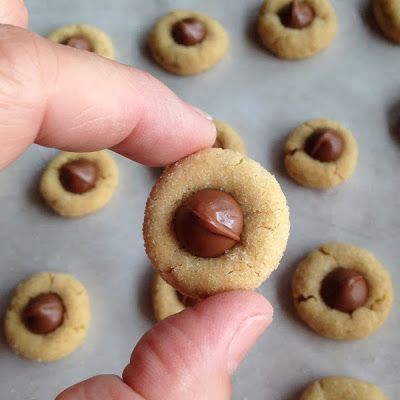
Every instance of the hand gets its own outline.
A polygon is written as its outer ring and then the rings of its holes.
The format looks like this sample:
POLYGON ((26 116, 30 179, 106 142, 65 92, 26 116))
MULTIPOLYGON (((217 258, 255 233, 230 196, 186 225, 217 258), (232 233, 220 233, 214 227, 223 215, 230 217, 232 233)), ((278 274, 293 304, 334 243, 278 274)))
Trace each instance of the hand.
POLYGON ((219 294, 205 300, 194 307, 160 322, 143 336, 133 351, 130 362, 123 372, 122 380, 116 376, 103 376, 95 377, 71 387, 59 395, 55 400, 189 400, 227 400, 231 398, 231 389, 230 376, 236 369, 248 351, 270 323, 272 319, 272 308, 265 298, 254 292, 241 291, 219 294))
MULTIPOLYGON (((21 0, 1 0, 0 12, 0 169, 8 165, 33 143, 70 151, 92 151, 108 148, 146 165, 159 166, 168 164, 215 143, 215 126, 201 111, 185 103, 154 78, 143 72, 99 57, 91 53, 52 43, 24 29, 27 24, 27 13, 21 0)), ((231 397, 230 377, 255 341, 272 320, 272 307, 262 296, 253 292, 231 292, 214 296, 179 314, 162 321, 142 337, 132 354, 130 362, 123 372, 122 379, 115 376, 95 377, 72 387, 59 395, 56 400, 153 400, 192 399, 223 400, 231 397)))

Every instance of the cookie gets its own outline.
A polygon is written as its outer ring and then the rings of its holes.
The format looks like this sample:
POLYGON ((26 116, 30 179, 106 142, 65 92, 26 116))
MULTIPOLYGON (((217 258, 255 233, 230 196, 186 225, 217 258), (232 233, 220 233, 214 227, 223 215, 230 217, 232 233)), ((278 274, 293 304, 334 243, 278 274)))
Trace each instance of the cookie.
POLYGON ((146 251, 153 265, 163 278, 180 292, 195 299, 226 291, 240 289, 255 289, 277 268, 285 250, 289 233, 289 214, 285 197, 276 179, 258 163, 234 151, 213 148, 201 151, 167 167, 153 188, 147 202, 143 228, 146 251))
POLYGON ((277 56, 284 59, 293 60, 305 59, 311 57, 326 48, 332 41, 336 35, 337 27, 336 14, 329 0, 305 0, 301 1, 295 0, 266 0, 261 8, 258 19, 258 32, 263 45, 270 51, 277 56))
POLYGON ((156 271, 153 276, 152 287, 152 300, 154 316, 157 321, 160 321, 168 317, 184 310, 188 307, 194 306, 198 300, 183 295, 174 289, 173 287, 163 280, 159 274, 156 271))
POLYGON ((295 307, 302 320, 319 335, 333 339, 341 340, 360 339, 369 335, 378 329, 388 317, 393 301, 393 290, 390 275, 376 258, 366 250, 349 244, 337 243, 323 244, 319 249, 311 252, 299 265, 293 277, 292 284, 292 293, 295 307))
POLYGON ((40 192, 48 206, 52 208, 58 214, 65 217, 79 217, 96 212, 107 204, 111 198, 118 184, 118 169, 115 162, 108 152, 104 151, 82 153, 62 152, 51 161, 43 173, 40 184, 40 192))
POLYGON ((315 119, 304 123, 294 130, 288 139, 285 145, 285 165, 287 172, 295 181, 303 186, 320 189, 324 189, 336 186, 349 178, 353 173, 357 164, 358 152, 358 148, 357 143, 351 132, 335 121, 326 119, 315 119))
POLYGON ((356 379, 348 377, 327 377, 316 381, 309 386, 303 393, 300 398, 300 400, 389 400, 382 391, 375 386, 369 383, 356 379))
POLYGON ((198 12, 181 10, 172 12, 160 19, 150 32, 148 42, 151 53, 156 62, 168 71, 180 75, 194 75, 209 69, 221 60, 227 51, 229 41, 228 36, 224 29, 219 22, 207 15, 198 12))
POLYGON ((99 29, 93 26, 85 24, 70 24, 59 28, 48 35, 48 39, 56 43, 68 45, 75 48, 90 51, 107 58, 114 59, 114 52, 112 42, 108 35, 99 29))
POLYGON ((400 3, 396 0, 373 0, 373 12, 376 20, 380 28, 386 37, 397 43, 400 43, 400 3))
POLYGON ((5 316, 5 337, 10 347, 18 354, 24 357, 35 361, 44 362, 54 361, 65 357, 74 351, 83 342, 89 326, 90 312, 89 298, 83 285, 73 277, 62 273, 54 273, 44 272, 32 276, 18 285, 14 292, 5 316))
POLYGON ((213 121, 217 129, 217 134, 216 141, 213 147, 217 148, 228 149, 236 151, 245 155, 246 153, 246 148, 239 134, 227 123, 217 119, 214 119, 213 121))

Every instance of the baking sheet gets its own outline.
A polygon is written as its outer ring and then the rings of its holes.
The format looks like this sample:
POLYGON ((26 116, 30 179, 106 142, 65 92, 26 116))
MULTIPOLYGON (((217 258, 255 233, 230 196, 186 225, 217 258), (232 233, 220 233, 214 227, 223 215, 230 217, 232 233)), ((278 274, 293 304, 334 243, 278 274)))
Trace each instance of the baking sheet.
MULTIPOLYGON (((118 60, 148 70, 184 98, 235 127, 246 142, 249 154, 277 176, 290 203, 292 229, 287 251, 279 270, 259 289, 275 306, 275 319, 273 325, 257 344, 234 377, 234 399, 297 400, 299 392, 312 380, 327 375, 348 375, 367 380, 380 386, 391 399, 400 399, 400 327, 399 300, 395 301, 393 311, 384 327, 370 338, 358 342, 340 343, 320 338, 297 319, 290 300, 290 279, 297 262, 310 250, 327 240, 350 242, 370 249, 391 271, 396 293, 400 293, 400 195, 400 145, 389 132, 389 124, 400 111, 399 47, 391 44, 380 35, 367 16, 368 0, 333 1, 338 16, 339 28, 337 39, 326 52, 308 61, 292 63, 278 60, 262 49, 255 38, 254 24, 260 0, 217 1, 93 0, 28 0, 31 29, 43 35, 63 24, 81 22, 94 24, 109 33, 113 40, 118 60), (353 131, 359 143, 360 157, 355 176, 348 182, 335 189, 321 192, 304 189, 289 180, 282 169, 282 145, 289 131, 307 118, 335 118, 353 131), (219 66, 198 77, 181 78, 166 73, 151 60, 145 46, 146 33, 160 16, 175 8, 197 9, 216 17, 227 28, 231 41, 230 51, 219 66)), ((143 249, 141 226, 146 197, 158 173, 117 156, 121 177, 121 185, 109 206, 96 215, 72 221, 60 218, 44 207, 37 194, 38 179, 47 162, 56 154, 54 150, 34 146, 0 175, 0 309, 4 312, 12 287, 31 274, 44 270, 63 271, 77 276, 87 287, 92 301, 92 323, 85 344, 67 359, 48 365, 39 365, 16 357, 1 339, 0 346, 0 376, 1 398, 7 400, 51 400, 63 388, 96 374, 121 372, 135 343, 152 324, 149 290, 151 270, 143 249)))

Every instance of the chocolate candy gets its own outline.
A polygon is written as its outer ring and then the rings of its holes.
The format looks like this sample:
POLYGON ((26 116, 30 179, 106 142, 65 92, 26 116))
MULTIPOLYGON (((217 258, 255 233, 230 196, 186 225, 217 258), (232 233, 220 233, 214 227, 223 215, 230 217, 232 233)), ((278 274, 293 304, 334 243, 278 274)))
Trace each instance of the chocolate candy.
POLYGON ((77 194, 81 194, 87 192, 95 187, 98 175, 98 169, 95 163, 86 159, 78 159, 67 163, 62 166, 59 172, 59 178, 61 183, 66 190, 73 193, 77 194))
POLYGON ((302 2, 294 0, 288 6, 283 9, 279 15, 283 25, 289 28, 296 29, 301 29, 305 28, 311 24, 314 19, 315 15, 313 10, 306 2, 302 2))
POLYGON ((82 36, 72 36, 72 37, 66 40, 63 44, 67 45, 68 46, 73 47, 77 49, 89 51, 92 51, 92 46, 89 40, 86 38, 82 36))
POLYGON ((205 189, 194 193, 180 205, 175 214, 175 231, 177 238, 181 245, 193 255, 201 257, 217 257, 222 255, 240 241, 240 237, 243 227, 243 216, 241 208, 234 198, 229 194, 220 190, 212 189, 205 189))
POLYGON ((312 135, 310 135, 306 141, 305 148, 305 152, 313 158, 322 162, 332 162, 338 160, 342 154, 345 146, 344 141, 341 135, 336 131, 330 128, 320 128, 315 131, 312 135))
POLYGON ((63 320, 65 311, 63 303, 61 299, 57 294, 51 293, 43 293, 31 299, 23 311, 22 319, 27 329, 33 333, 45 335, 54 331, 63 323, 63 320))
POLYGON ((221 142, 219 141, 221 140, 216 139, 212 147, 215 148, 220 148, 222 149, 223 147, 221 142))
POLYGON ((338 267, 326 276, 322 282, 321 287, 321 296, 326 304, 330 307, 340 311, 350 313, 357 309, 365 304, 368 298, 368 285, 364 277, 355 271, 341 267, 338 267))
POLYGON ((189 17, 191 18, 186 18, 179 21, 173 26, 172 31, 172 35, 175 41, 179 44, 186 46, 193 46, 198 44, 202 42, 206 36, 207 32, 205 26, 202 22, 195 18, 189 17))
POLYGON ((187 307, 194 307, 199 301, 199 299, 193 298, 186 295, 184 295, 178 291, 176 291, 179 301, 187 307))

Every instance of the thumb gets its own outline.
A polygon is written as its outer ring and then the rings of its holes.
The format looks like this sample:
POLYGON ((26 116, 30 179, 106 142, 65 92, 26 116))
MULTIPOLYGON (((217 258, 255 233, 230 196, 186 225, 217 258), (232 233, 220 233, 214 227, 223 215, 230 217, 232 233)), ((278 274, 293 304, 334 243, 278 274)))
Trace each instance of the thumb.
POLYGON ((231 386, 230 377, 257 339, 272 321, 272 307, 264 297, 254 292, 238 291, 216 295, 201 302, 193 308, 163 320, 142 337, 132 354, 129 365, 125 368, 122 381, 115 377, 105 376, 90 379, 63 392, 56 400, 92 400, 100 398, 104 400, 178 400, 182 399, 201 400, 226 400, 231 398, 231 386))
POLYGON ((214 296, 202 302, 195 307, 165 320, 158 324, 142 338, 133 352, 130 363, 124 371, 123 380, 137 393, 149 400, 203 399, 216 400, 230 399, 231 391, 230 375, 237 367, 257 339, 270 323, 272 319, 272 308, 265 298, 253 292, 230 292, 214 296))

